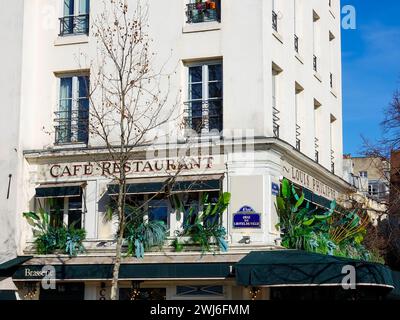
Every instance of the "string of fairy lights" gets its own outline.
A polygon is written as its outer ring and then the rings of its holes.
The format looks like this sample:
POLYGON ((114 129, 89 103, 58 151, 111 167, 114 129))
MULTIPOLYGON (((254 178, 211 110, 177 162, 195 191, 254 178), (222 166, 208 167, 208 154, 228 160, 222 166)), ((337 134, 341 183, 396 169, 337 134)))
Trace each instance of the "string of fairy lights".
POLYGON ((250 297, 251 295, 251 300, 256 300, 260 293, 261 293, 261 289, 254 287, 249 290, 250 297))

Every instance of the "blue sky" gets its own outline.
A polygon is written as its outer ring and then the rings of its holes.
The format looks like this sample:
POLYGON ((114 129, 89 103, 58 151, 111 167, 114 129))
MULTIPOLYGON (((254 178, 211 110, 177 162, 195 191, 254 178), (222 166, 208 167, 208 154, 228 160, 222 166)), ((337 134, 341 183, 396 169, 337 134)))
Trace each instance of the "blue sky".
POLYGON ((371 140, 378 139, 381 135, 380 123, 383 118, 383 109, 389 104, 395 90, 400 88, 400 20, 398 16, 400 9, 400 0, 383 0, 379 1, 365 0, 342 0, 342 5, 352 5, 356 8, 357 16, 357 30, 342 30, 343 78, 343 110, 344 142, 344 152, 358 155, 362 149, 361 134, 371 140))

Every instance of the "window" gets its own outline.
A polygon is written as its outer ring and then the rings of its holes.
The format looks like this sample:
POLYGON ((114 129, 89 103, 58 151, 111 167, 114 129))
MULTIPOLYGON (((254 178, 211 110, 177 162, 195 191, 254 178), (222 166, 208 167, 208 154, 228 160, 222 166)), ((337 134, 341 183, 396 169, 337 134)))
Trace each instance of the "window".
POLYGON ((187 127, 198 133, 207 133, 213 131, 222 132, 223 122, 223 67, 221 62, 209 63, 188 66, 188 101, 186 104, 187 109, 185 110, 187 127))
POLYGON ((335 153, 335 134, 337 129, 336 128, 336 118, 332 115, 330 115, 330 143, 331 167, 331 172, 334 173, 335 173, 335 162, 336 158, 335 153))
POLYGON ((322 131, 320 127, 321 123, 320 119, 321 115, 321 103, 319 103, 315 98, 314 101, 314 127, 315 147, 315 160, 318 164, 320 160, 319 153, 319 134, 323 132, 322 131))
POLYGON ((221 0, 203 0, 205 1, 197 0, 190 0, 187 5, 187 9, 186 14, 188 19, 186 23, 198 23, 207 22, 220 21, 221 13, 221 0))
POLYGON ((375 183, 371 183, 373 184, 369 184, 368 189, 368 191, 369 195, 374 196, 378 196, 379 194, 379 185, 375 183))
POLYGON ((279 138, 280 134, 280 114, 279 87, 279 80, 280 80, 279 76, 282 71, 282 69, 275 64, 273 62, 272 69, 272 86, 271 90, 272 94, 272 107, 273 115, 272 113, 273 125, 273 133, 274 137, 279 138))
POLYGON ((56 137, 56 144, 87 143, 88 139, 89 100, 88 94, 89 76, 73 76, 71 77, 64 77, 60 78, 59 108, 56 114, 56 125, 55 129, 56 137))
POLYGON ((277 2, 274 0, 272 2, 272 29, 276 32, 278 32, 278 11, 277 2))
POLYGON ((314 10, 313 13, 313 61, 313 70, 318 73, 318 58, 320 55, 320 51, 321 51, 319 39, 320 39, 320 25, 319 20, 320 22, 320 17, 314 10))
POLYGON ((330 80, 329 78, 330 84, 330 88, 334 90, 335 84, 334 70, 336 70, 336 65, 335 61, 336 55, 335 56, 336 49, 336 45, 335 38, 334 34, 330 31, 329 32, 329 50, 330 54, 329 58, 330 62, 330 71, 331 69, 330 76, 330 80))
MULTIPOLYGON (((202 212, 203 208, 201 205, 203 196, 208 195, 208 202, 213 204, 217 203, 220 193, 219 191, 213 191, 203 192, 199 191, 197 192, 184 192, 176 194, 184 206, 185 211, 183 215, 177 218, 176 212, 173 206, 173 200, 164 194, 145 194, 127 195, 126 200, 126 209, 128 213, 140 206, 144 209, 142 212, 144 221, 163 221, 169 230, 168 235, 172 236, 176 234, 176 231, 182 231, 183 225, 193 224, 197 216, 202 212)), ((211 223, 215 222, 215 217, 211 217, 204 223, 211 223)))
POLYGON ((170 202, 165 199, 155 199, 157 200, 153 200, 149 201, 148 206, 148 219, 151 221, 157 220, 158 221, 162 221, 167 225, 168 225, 170 208, 169 203, 170 202))
POLYGON ((364 178, 368 178, 368 172, 366 171, 360 171, 359 176, 360 174, 360 177, 364 178))
POLYGON ((63 16, 60 20, 60 36, 86 34, 90 33, 89 32, 89 20, 90 0, 63 0, 63 16))
POLYGON ((69 227, 73 227, 76 229, 80 229, 83 227, 82 218, 83 207, 82 200, 82 196, 77 197, 71 197, 49 198, 47 200, 47 205, 50 216, 50 225, 56 228, 61 228, 64 224, 69 227))
POLYGON ((299 53, 299 33, 301 25, 300 22, 301 21, 299 18, 299 9, 300 5, 298 0, 294 0, 293 2, 294 14, 294 48, 296 53, 299 53))
POLYGON ((304 89, 301 85, 296 82, 295 85, 295 115, 296 119, 295 123, 296 129, 296 149, 301 152, 301 128, 302 130, 301 124, 301 120, 303 111, 301 107, 301 103, 303 98, 302 92, 303 94, 304 89))

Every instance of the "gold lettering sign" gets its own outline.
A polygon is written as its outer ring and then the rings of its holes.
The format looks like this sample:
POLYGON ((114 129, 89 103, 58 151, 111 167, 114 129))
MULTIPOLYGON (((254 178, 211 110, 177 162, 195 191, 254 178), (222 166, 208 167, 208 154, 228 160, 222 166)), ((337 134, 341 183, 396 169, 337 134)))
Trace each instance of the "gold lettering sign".
POLYGON ((338 197, 338 192, 332 188, 323 183, 316 178, 293 166, 287 163, 284 163, 283 168, 283 176, 299 186, 304 187, 308 189, 313 192, 330 200, 337 199, 338 197))
POLYGON ((128 161, 122 169, 119 164, 115 162, 106 161, 98 163, 65 164, 59 164, 51 165, 48 170, 50 177, 55 178, 84 177, 85 176, 114 176, 119 174, 123 169, 127 176, 137 173, 151 173, 164 172, 168 173, 180 171, 205 170, 213 168, 214 161, 214 157, 199 157, 197 158, 189 158, 184 160, 170 159, 132 161, 128 161))

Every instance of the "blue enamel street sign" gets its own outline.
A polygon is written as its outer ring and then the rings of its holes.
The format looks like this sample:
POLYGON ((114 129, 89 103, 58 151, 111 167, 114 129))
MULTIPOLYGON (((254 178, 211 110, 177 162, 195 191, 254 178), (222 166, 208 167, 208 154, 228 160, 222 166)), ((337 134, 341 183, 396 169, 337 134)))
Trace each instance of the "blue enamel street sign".
POLYGON ((261 228, 261 214, 257 213, 256 213, 254 209, 248 206, 243 206, 237 213, 233 215, 233 227, 236 228, 261 228))
POLYGON ((279 190, 280 192, 279 185, 275 183, 274 183, 272 183, 272 195, 277 196, 279 196, 279 190))

